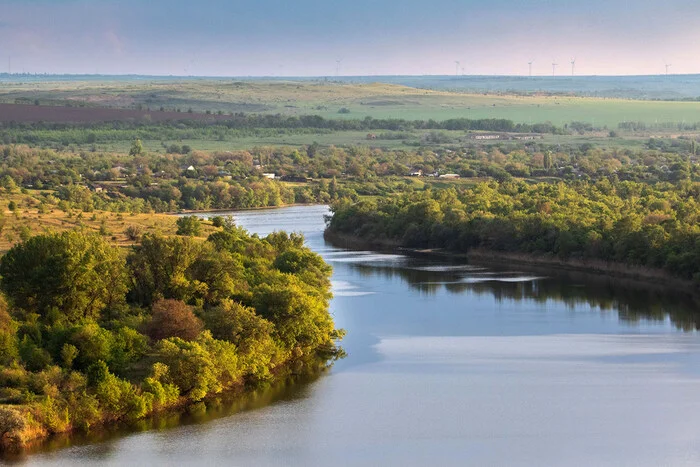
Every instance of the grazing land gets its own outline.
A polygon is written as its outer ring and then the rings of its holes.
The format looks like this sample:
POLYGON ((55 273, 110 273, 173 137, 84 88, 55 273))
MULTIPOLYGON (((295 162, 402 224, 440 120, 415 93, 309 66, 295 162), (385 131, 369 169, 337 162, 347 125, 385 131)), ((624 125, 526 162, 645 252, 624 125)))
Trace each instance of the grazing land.
MULTIPOLYGON (((648 125, 695 123, 699 120, 700 102, 678 101, 632 100, 616 97, 608 98, 578 97, 574 94, 552 94, 540 92, 525 95, 502 92, 465 93, 459 91, 422 89, 395 84, 373 83, 351 83, 324 81, 285 81, 210 79, 194 79, 179 81, 160 81, 152 79, 147 81, 124 81, 102 82, 87 81, 47 82, 16 82, 3 84, 0 88, 0 102, 11 103, 23 102, 29 104, 140 109, 145 113, 125 114, 93 114, 87 111, 72 110, 69 114, 73 120, 82 116, 84 122, 100 119, 142 118, 149 114, 153 120, 206 118, 195 114, 241 113, 278 114, 291 116, 319 115, 325 118, 363 119, 368 116, 375 118, 399 118, 409 120, 445 120, 453 118, 504 118, 519 123, 550 122, 560 127, 575 120, 613 129, 623 121, 643 122, 648 125)), ((64 114, 53 115, 49 109, 44 117, 36 108, 26 118, 47 121, 57 117, 66 122, 64 114)), ((0 121, 9 121, 8 109, 0 109, 0 121)))

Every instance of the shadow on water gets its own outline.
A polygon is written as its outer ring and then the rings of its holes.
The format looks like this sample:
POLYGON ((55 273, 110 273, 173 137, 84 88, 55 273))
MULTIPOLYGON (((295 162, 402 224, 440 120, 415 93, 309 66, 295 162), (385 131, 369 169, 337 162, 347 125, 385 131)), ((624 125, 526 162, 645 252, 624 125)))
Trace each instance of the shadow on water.
POLYGON ((43 454, 49 455, 54 452, 72 447, 89 446, 89 450, 83 451, 83 455, 95 461, 111 458, 114 452, 119 449, 119 441, 133 434, 149 431, 156 433, 209 422, 239 413, 263 408, 275 403, 281 403, 304 399, 310 396, 312 386, 332 367, 320 360, 289 371, 269 382, 260 383, 253 388, 245 391, 232 391, 223 393, 177 411, 170 411, 134 422, 92 430, 88 433, 69 433, 55 435, 37 445, 11 452, 0 452, 0 463, 21 465, 30 455, 43 454))
POLYGON ((518 266, 516 270, 496 264, 446 262, 407 257, 403 262, 392 261, 386 264, 356 262, 347 265, 363 277, 379 276, 389 279, 400 278, 410 289, 425 295, 434 295, 443 290, 452 294, 470 293, 479 296, 491 296, 498 302, 509 301, 530 301, 543 304, 549 301, 556 301, 572 309, 584 306, 604 312, 616 312, 621 322, 634 323, 642 321, 661 322, 668 320, 681 330, 692 331, 700 329, 700 299, 690 294, 671 291, 663 286, 626 279, 575 271, 555 270, 539 267, 526 267, 518 266))

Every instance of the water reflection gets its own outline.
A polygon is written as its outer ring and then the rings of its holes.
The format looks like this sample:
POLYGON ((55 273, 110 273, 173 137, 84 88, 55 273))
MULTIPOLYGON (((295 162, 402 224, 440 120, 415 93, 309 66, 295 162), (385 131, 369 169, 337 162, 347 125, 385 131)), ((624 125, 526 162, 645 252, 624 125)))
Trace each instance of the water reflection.
MULTIPOLYGON (((491 264, 448 264, 417 258, 391 256, 385 261, 374 253, 363 262, 363 256, 354 256, 352 262, 343 261, 361 277, 367 279, 378 276, 387 279, 399 279, 420 294, 434 295, 443 290, 451 294, 462 294, 469 293, 479 296, 493 297, 497 302, 512 301, 530 301, 542 304, 553 301, 562 304, 571 309, 586 307, 603 312, 617 312, 621 321, 633 323, 643 320, 661 322, 669 320, 679 329, 692 331, 700 329, 700 301, 697 296, 683 293, 672 293, 666 288, 636 281, 571 271, 555 271, 533 268, 527 272, 510 270, 491 264)), ((335 258, 329 258, 332 264, 335 258)))

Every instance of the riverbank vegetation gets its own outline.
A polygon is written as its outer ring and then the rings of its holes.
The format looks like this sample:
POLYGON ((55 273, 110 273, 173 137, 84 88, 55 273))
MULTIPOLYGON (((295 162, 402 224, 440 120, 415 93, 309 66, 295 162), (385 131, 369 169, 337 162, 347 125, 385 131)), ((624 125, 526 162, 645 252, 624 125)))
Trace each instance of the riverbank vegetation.
POLYGON ((333 206, 334 215, 329 221, 329 232, 343 234, 377 243, 387 242, 411 248, 442 248, 463 253, 475 248, 506 252, 516 252, 549 255, 562 259, 593 259, 663 270, 683 280, 700 281, 700 209, 698 201, 700 185, 687 182, 674 185, 669 183, 649 184, 605 179, 594 183, 589 182, 557 183, 491 182, 469 187, 441 189, 357 202, 342 199, 333 206))
POLYGON ((258 239, 226 220, 204 241, 186 236, 143 235, 126 254, 97 233, 75 230, 34 236, 10 249, 0 260, 2 299, 0 303, 0 437, 3 445, 20 445, 49 434, 93 427, 104 423, 139 419, 152 413, 198 401, 211 394, 270 378, 289 363, 338 356, 336 343, 343 333, 335 329, 328 309, 330 268, 320 257, 303 246, 302 236, 277 233, 258 239))

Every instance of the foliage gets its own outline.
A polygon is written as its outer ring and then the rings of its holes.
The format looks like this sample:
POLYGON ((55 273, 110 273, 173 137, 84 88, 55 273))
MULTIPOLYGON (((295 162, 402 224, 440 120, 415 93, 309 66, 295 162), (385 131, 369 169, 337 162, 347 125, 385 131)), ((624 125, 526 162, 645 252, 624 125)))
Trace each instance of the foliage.
POLYGON ((303 246, 303 237, 276 233, 264 239, 251 235, 227 220, 208 240, 179 236, 167 237, 147 232, 126 257, 97 234, 78 231, 37 235, 14 247, 0 261, 1 285, 9 300, 0 295, 0 403, 14 404, 17 409, 0 406, 0 433, 19 442, 36 434, 57 433, 118 420, 132 420, 251 381, 270 378, 275 367, 299 357, 325 351, 338 337, 328 311, 330 267, 303 246))
POLYGON ((124 260, 119 251, 110 246, 98 235, 77 231, 69 231, 59 234, 50 234, 32 237, 24 243, 16 245, 0 259, 0 286, 15 306, 24 310, 38 313, 44 322, 65 322, 70 323, 87 318, 95 318, 101 310, 122 300, 126 291, 125 270, 124 260))
POLYGON ((190 236, 199 236, 201 232, 201 223, 200 219, 196 216, 186 216, 178 218, 177 222, 177 235, 190 236))
POLYGON ((483 183, 471 188, 439 190, 361 203, 339 202, 334 207, 335 214, 329 224, 330 231, 343 233, 374 241, 394 241, 404 246, 420 248, 445 248, 456 251, 465 251, 471 248, 483 248, 501 251, 551 254, 563 258, 591 258, 653 268, 662 268, 681 278, 700 280, 700 207, 697 200, 700 193, 700 185, 686 182, 675 185, 664 183, 653 185, 629 182, 603 180, 596 183, 581 182, 570 184, 483 183))
POLYGON ((160 299, 153 304, 151 314, 151 320, 148 326, 147 334, 154 340, 160 340, 172 337, 177 337, 187 341, 194 340, 203 329, 202 321, 194 315, 192 308, 180 300, 166 299, 160 299))

